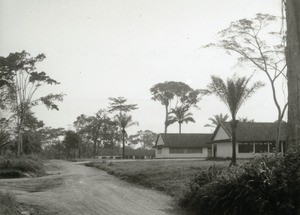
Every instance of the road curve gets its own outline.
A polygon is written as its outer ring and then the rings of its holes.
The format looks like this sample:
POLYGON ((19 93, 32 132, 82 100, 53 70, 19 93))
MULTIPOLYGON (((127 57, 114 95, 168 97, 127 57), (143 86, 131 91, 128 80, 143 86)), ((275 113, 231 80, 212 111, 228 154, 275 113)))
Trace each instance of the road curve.
POLYGON ((46 207, 48 214, 79 215, 168 215, 182 215, 186 213, 175 207, 171 197, 159 192, 128 183, 106 173, 106 172, 75 163, 58 160, 54 160, 49 162, 54 166, 59 167, 60 171, 60 175, 55 175, 32 179, 24 179, 17 183, 16 179, 14 184, 8 180, 0 181, 0 190, 4 185, 17 195, 17 199, 22 203, 46 207), (30 192, 20 188, 27 185, 30 180, 36 180, 42 184, 44 179, 45 184, 59 181, 54 187, 50 187, 40 191, 30 192))

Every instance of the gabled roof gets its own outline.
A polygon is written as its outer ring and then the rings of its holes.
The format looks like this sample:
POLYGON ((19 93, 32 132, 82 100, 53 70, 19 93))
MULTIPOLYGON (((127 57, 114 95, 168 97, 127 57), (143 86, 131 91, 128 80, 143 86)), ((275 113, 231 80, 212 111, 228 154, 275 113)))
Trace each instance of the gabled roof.
POLYGON ((196 134, 192 133, 180 134, 169 133, 165 134, 159 134, 155 146, 154 145, 155 148, 159 147, 163 147, 182 148, 199 148, 207 146, 208 141, 212 139, 212 134, 196 134), (160 135, 163 140, 164 144, 165 145, 157 145, 158 140, 160 135))
MULTIPOLYGON (((264 122, 238 122, 236 132, 236 140, 239 142, 257 142, 261 141, 268 142, 274 142, 276 137, 276 128, 277 124, 276 123, 264 122)), ((217 127, 212 137, 212 141, 210 142, 215 142, 213 141, 219 129, 222 127, 231 139, 231 131, 232 133, 230 122, 223 122, 225 123, 220 123, 217 127)), ((280 140, 285 142, 286 138, 286 123, 282 122, 284 123, 281 123, 281 135, 280 140)), ((219 141, 214 141, 217 142, 219 141)))

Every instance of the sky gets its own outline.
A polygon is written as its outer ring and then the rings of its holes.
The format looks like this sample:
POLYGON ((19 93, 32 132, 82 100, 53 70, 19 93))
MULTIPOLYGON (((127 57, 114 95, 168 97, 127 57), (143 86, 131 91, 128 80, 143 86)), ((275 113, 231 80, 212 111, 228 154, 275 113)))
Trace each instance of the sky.
MULTIPOLYGON (((131 127, 128 133, 132 134, 139 130, 151 130, 157 133, 164 132, 164 107, 158 102, 151 100, 150 88, 157 83, 168 81, 180 81, 188 84, 195 89, 203 89, 210 83, 211 75, 216 75, 226 79, 235 73, 241 76, 253 75, 254 67, 240 67, 236 65, 236 57, 228 55, 223 50, 209 49, 202 49, 203 45, 217 40, 217 32, 227 27, 233 21, 244 18, 253 18, 257 12, 281 15, 281 0, 226 0, 220 1, 184 0, 62 0, 58 1, 46 0, 0 0, 0 56, 6 56, 10 53, 25 50, 33 56, 43 52, 47 57, 37 67, 62 84, 43 88, 35 96, 64 92, 66 95, 63 102, 59 104, 60 111, 50 111, 43 107, 35 107, 34 111, 39 119, 43 120, 47 126, 69 128, 80 114, 92 115, 99 110, 108 106, 108 97, 117 97, 121 96, 127 98, 129 103, 138 104, 139 109, 132 112, 133 119, 139 122, 139 126, 131 127)), ((273 122, 277 119, 276 109, 271 96, 271 89, 265 76, 260 73, 255 73, 252 80, 259 80, 268 84, 249 99, 239 111, 238 116, 253 119, 258 122, 273 122)), ((199 103, 200 110, 192 109, 196 123, 183 124, 182 133, 204 133, 213 131, 204 126, 213 115, 228 112, 227 108, 217 97, 211 96, 202 99, 199 103)), ((169 127, 169 132, 178 132, 178 126, 175 124, 169 127)))

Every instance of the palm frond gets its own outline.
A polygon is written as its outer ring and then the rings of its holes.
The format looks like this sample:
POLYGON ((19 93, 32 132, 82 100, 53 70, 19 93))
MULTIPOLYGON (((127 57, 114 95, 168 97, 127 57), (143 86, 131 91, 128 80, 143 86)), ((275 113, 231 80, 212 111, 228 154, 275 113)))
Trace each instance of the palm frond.
POLYGON ((183 121, 184 122, 186 123, 191 122, 195 123, 195 121, 193 117, 186 117, 188 118, 184 118, 183 121))
POLYGON ((232 115, 235 116, 242 105, 249 97, 265 84, 259 82, 255 82, 252 86, 248 87, 251 77, 247 78, 248 77, 239 77, 235 75, 231 78, 227 78, 226 84, 221 78, 215 76, 211 76, 212 80, 211 84, 207 85, 209 90, 223 101, 229 109, 232 115))

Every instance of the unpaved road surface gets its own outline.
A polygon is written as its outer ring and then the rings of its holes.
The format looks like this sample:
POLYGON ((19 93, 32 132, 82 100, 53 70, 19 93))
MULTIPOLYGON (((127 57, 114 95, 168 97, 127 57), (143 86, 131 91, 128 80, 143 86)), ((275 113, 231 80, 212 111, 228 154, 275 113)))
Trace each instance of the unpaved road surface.
POLYGON ((54 160, 47 164, 54 175, 47 176, 39 178, 23 179, 6 179, 0 180, 0 190, 8 190, 12 192, 16 195, 18 201, 27 205, 33 205, 44 208, 45 213, 38 214, 86 215, 183 215, 185 213, 176 207, 171 197, 158 192, 128 183, 106 173, 106 172, 75 163, 57 160, 54 160))

